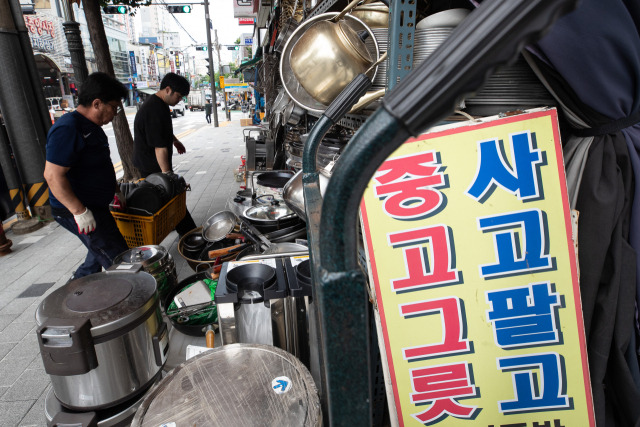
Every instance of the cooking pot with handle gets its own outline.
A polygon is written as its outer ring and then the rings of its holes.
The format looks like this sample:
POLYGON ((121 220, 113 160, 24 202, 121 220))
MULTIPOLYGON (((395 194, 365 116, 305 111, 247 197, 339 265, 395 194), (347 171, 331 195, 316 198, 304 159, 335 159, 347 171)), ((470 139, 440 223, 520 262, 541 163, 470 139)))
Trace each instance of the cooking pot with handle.
POLYGON ((73 281, 53 292, 42 301, 36 312, 37 334, 45 371, 50 375, 52 387, 61 404, 72 410, 87 411, 110 407, 126 401, 145 391, 159 376, 168 351, 168 335, 166 325, 162 320, 157 297, 156 281, 151 275, 141 270, 141 264, 114 265, 108 271, 87 276, 73 281))

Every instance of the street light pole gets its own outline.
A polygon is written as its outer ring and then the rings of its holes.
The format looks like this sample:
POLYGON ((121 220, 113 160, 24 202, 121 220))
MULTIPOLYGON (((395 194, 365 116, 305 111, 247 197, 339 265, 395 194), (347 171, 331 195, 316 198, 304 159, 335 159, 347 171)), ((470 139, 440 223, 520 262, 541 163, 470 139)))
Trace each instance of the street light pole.
MULTIPOLYGON (((226 89, 223 89, 224 108, 227 119, 227 121, 231 121, 230 114, 230 108, 228 102, 227 103, 226 89)), ((220 46, 218 42, 217 35, 217 30, 215 31, 216 37, 216 49, 218 58, 219 70, 219 74, 222 75, 222 66, 220 54, 220 46)))
MULTIPOLYGON (((213 62, 212 52, 211 47, 210 17, 209 12, 209 4, 208 0, 204 0, 207 42, 207 50, 208 54, 209 62, 210 87, 212 95, 212 107, 214 115, 214 128, 219 126, 217 110, 217 104, 215 84, 215 72, 213 62)), ((216 42, 217 45, 217 39, 216 42)))

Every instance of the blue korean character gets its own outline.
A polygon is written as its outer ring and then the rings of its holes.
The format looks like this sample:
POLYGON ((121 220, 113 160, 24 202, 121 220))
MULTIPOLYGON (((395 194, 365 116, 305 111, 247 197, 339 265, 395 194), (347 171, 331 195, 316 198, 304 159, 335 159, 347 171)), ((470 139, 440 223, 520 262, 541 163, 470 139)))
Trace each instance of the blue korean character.
POLYGON ((497 359, 498 369, 504 372, 511 371, 515 399, 499 401, 498 404, 500 412, 505 414, 530 412, 544 410, 558 410, 570 407, 570 400, 563 392, 564 367, 559 354, 555 353, 541 353, 497 359))
POLYGON ((552 258, 547 254, 546 229, 546 222, 542 211, 538 209, 532 209, 478 218, 478 227, 482 232, 494 232, 494 245, 498 263, 480 266, 480 274, 485 278, 500 277, 550 269, 553 265, 552 258), (525 248, 521 248, 520 240, 525 248))
POLYGON ((502 348, 510 348, 555 343, 559 342, 559 332, 556 323, 555 309, 560 305, 560 299, 557 293, 552 292, 550 282, 544 282, 521 287, 496 290, 487 292, 486 296, 487 302, 491 305, 491 309, 487 311, 487 319, 493 323, 495 340, 497 345, 502 348))

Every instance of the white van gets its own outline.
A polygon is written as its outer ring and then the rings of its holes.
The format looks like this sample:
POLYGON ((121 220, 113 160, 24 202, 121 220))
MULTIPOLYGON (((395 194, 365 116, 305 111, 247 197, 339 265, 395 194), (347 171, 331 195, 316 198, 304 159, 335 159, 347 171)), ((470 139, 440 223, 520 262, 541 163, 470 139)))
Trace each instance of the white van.
POLYGON ((182 99, 174 106, 169 106, 171 112, 172 118, 176 118, 179 113, 183 117, 185 114, 185 103, 183 99, 182 99))

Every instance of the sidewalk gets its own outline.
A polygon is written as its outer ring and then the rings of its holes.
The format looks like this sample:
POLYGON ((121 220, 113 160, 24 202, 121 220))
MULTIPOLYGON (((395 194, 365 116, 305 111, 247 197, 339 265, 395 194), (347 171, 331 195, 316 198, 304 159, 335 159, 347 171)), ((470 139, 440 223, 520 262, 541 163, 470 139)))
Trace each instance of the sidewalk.
MULTIPOLYGON (((84 260, 86 250, 79 240, 54 222, 49 222, 42 228, 27 235, 17 235, 9 230, 5 230, 7 236, 13 243, 10 254, 0 258, 0 368, 0 426, 46 426, 44 411, 44 400, 50 388, 50 380, 43 367, 36 334, 35 311, 46 296, 66 283, 71 274, 84 260)), ((174 171, 185 177, 192 190, 187 193, 187 206, 198 226, 215 213, 226 208, 227 201, 233 198, 240 185, 234 178, 234 171, 240 164, 240 156, 246 154, 240 122, 236 120, 229 122, 220 121, 220 127, 206 125, 184 137, 182 141, 187 148, 187 153, 179 156, 174 153, 174 171)), ((174 230, 160 244, 168 249, 175 262, 179 281, 195 274, 177 251, 178 235, 174 230)))

